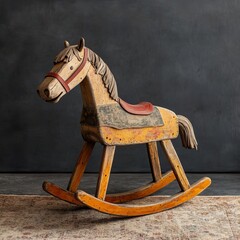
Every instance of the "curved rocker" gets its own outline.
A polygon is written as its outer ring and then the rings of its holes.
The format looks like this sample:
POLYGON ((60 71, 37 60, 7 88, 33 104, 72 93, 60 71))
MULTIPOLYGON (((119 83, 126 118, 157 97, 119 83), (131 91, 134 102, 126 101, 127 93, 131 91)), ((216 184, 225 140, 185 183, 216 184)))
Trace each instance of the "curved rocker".
POLYGON ((138 216, 151 214, 160 212, 169 209, 173 208, 191 199, 199 194, 211 184, 210 178, 206 177, 200 180, 194 184, 187 190, 179 193, 159 203, 147 205, 134 205, 126 204, 122 205, 109 203, 101 200, 83 191, 77 191, 76 198, 80 200, 84 204, 100 212, 105 213, 122 216, 138 216))
MULTIPOLYGON (((173 172, 169 171, 159 180, 156 182, 149 183, 148 185, 129 191, 120 193, 110 194, 106 195, 105 201, 113 203, 121 203, 146 197, 158 191, 166 186, 175 180, 175 176, 173 172)), ((45 181, 42 186, 44 190, 53 196, 58 198, 64 201, 80 206, 85 206, 82 202, 75 198, 75 193, 65 190, 58 186, 50 182, 45 181)))
POLYGON ((44 81, 40 84, 37 91, 41 98, 47 102, 57 103, 63 96, 79 84, 83 98, 83 109, 80 123, 81 127, 81 133, 85 141, 78 160, 69 182, 66 191, 53 183, 43 182, 43 189, 47 192, 56 197, 63 200, 80 206, 84 205, 95 209, 102 212, 118 215, 129 216, 137 216, 159 212, 176 206, 194 197, 210 185, 211 181, 209 178, 204 178, 191 186, 171 141, 171 140, 177 138, 180 133, 183 146, 187 148, 197 149, 197 143, 191 123, 186 117, 177 115, 170 110, 145 102, 135 105, 128 104, 121 99, 118 94, 116 81, 112 73, 106 63, 95 53, 90 49, 85 46, 85 41, 82 37, 78 45, 70 45, 66 40, 64 43, 65 48, 56 56, 53 67, 50 72, 46 74, 44 81), (146 144, 152 174, 153 182, 147 185, 128 192, 107 195, 107 190, 116 146, 132 145, 130 144, 146 144), (99 174, 95 197, 88 194, 82 191, 77 192, 81 180, 93 149, 96 142, 101 143, 104 147, 103 151, 101 168, 99 174), (139 206, 129 205, 121 205, 117 204, 141 198, 148 196, 164 187, 176 179, 182 191, 182 192, 168 199, 156 204, 139 206), (173 170, 162 176, 161 168, 158 153, 157 142, 159 142, 173 170))
POLYGON ((161 179, 160 179, 156 182, 152 182, 145 186, 132 190, 125 192, 112 194, 108 194, 105 199, 105 201, 113 203, 121 203, 139 199, 151 195, 156 192, 163 188, 172 182, 176 179, 174 174, 173 171, 170 171, 163 175, 161 179))
POLYGON ((44 181, 42 186, 44 191, 45 191, 53 196, 58 198, 59 199, 67 202, 73 204, 80 206, 84 206, 84 204, 77 199, 75 197, 75 193, 65 190, 58 186, 50 182, 48 182, 44 181))

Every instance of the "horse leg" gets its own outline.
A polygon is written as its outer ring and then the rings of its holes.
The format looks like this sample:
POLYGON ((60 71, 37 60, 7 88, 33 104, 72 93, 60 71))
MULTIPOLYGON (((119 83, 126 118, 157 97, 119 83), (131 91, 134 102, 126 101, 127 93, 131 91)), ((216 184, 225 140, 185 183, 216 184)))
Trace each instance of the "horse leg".
POLYGON ((161 168, 160 163, 158 152, 157 143, 155 142, 149 142, 151 143, 147 143, 147 148, 149 160, 150 165, 151 169, 152 177, 153 177, 153 181, 156 182, 162 178, 161 168))
POLYGON ((88 162, 94 146, 96 144, 88 142, 85 142, 82 149, 80 153, 80 155, 73 172, 68 185, 67 190, 65 190, 58 186, 50 182, 44 182, 43 185, 43 189, 50 194, 60 199, 68 202, 74 204, 82 206, 83 204, 78 200, 74 197, 75 192, 76 192, 79 185, 87 164, 88 162))
POLYGON ((91 154, 94 147, 95 143, 91 142, 85 142, 85 143, 81 151, 79 158, 77 162, 74 170, 71 177, 68 185, 67 190, 72 192, 76 192, 79 185, 84 172, 88 162, 91 154))
POLYGON ((172 144, 171 140, 163 140, 162 142, 161 140, 161 145, 170 163, 177 180, 183 192, 190 188, 190 184, 188 180, 184 170, 177 154, 172 144))
POLYGON ((116 147, 114 146, 106 146, 105 144, 102 157, 102 161, 101 168, 99 174, 97 186, 96 191, 96 197, 99 199, 103 200, 105 199, 108 185, 113 161, 115 150, 116 147))

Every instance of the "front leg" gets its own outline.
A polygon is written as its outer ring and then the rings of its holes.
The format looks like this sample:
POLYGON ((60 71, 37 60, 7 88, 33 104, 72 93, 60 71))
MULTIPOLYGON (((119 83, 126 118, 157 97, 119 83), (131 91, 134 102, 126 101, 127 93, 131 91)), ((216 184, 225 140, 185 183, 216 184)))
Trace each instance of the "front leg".
POLYGON ((89 142, 85 142, 82 149, 79 157, 74 170, 70 179, 67 190, 63 189, 60 187, 50 182, 44 182, 43 185, 43 190, 56 197, 67 202, 81 206, 85 205, 83 204, 78 200, 74 196, 80 183, 82 177, 86 167, 95 144, 96 143, 89 142))

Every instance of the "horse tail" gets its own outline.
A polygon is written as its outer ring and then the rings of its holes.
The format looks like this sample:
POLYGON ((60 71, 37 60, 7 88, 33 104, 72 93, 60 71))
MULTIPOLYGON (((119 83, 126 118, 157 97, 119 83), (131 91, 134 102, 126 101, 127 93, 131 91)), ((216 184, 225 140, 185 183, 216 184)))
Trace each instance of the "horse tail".
POLYGON ((198 145, 194 132, 193 127, 190 121, 185 117, 181 115, 176 115, 178 116, 179 130, 180 135, 182 142, 183 147, 193 149, 195 148, 196 150, 198 149, 198 145))

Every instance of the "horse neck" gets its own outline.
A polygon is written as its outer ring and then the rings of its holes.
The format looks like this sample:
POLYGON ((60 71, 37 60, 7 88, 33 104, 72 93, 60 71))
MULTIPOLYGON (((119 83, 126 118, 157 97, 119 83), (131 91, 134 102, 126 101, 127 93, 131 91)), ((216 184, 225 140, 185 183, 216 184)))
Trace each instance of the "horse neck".
POLYGON ((82 94, 83 101, 83 105, 84 107, 97 108, 97 106, 102 105, 113 104, 117 102, 111 98, 106 87, 105 87, 103 82, 102 80, 102 76, 98 74, 96 74, 95 69, 91 65, 85 79, 81 82, 80 86, 82 94))

